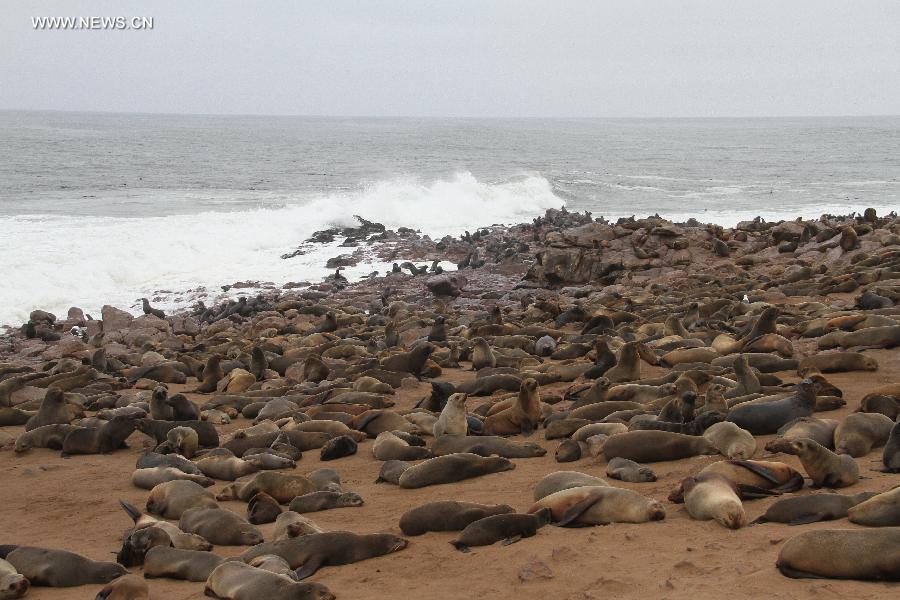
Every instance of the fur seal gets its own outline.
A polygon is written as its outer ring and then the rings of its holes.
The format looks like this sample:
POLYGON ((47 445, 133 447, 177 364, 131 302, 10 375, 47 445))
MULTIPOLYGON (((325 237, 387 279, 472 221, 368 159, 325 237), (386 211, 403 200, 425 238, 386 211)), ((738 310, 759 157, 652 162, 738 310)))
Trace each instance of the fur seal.
POLYGON ((618 457, 626 458, 641 463, 674 460, 704 454, 714 454, 719 451, 705 438, 701 436, 695 436, 658 430, 636 430, 614 435, 607 440, 602 450, 608 460, 618 457))
POLYGON ((342 435, 331 439, 322 446, 320 453, 320 461, 328 461, 356 454, 358 445, 356 441, 351 437, 346 435, 342 435))
POLYGON ((839 423, 838 421, 811 417, 801 417, 786 424, 779 429, 777 438, 766 443, 765 450, 772 452, 787 452, 790 448, 790 442, 795 439, 806 438, 812 439, 828 449, 834 449, 834 432, 839 423))
POLYGON ((688 478, 682 482, 681 486, 684 491, 684 502, 691 517, 698 520, 715 520, 722 525, 731 529, 739 529, 747 524, 747 518, 736 485, 731 481, 720 474, 707 472, 688 478))
POLYGON ((853 371, 875 371, 879 368, 877 361, 871 357, 857 352, 830 352, 821 353, 802 359, 799 364, 800 372, 810 369, 816 369, 822 373, 831 373, 853 371))
MULTIPOLYGON (((120 499, 119 504, 134 522, 134 529, 131 535, 125 538, 122 548, 119 553, 120 563, 127 566, 132 559, 137 565, 142 561, 141 554, 142 547, 140 543, 134 544, 133 535, 139 531, 152 528, 159 529, 166 533, 172 546, 179 549, 207 551, 213 547, 209 542, 200 536, 186 533, 173 524, 142 513, 134 506, 120 499)), ((143 550, 145 552, 151 546, 147 545, 143 550)))
POLYGON ((257 525, 269 523, 276 521, 277 517, 282 513, 282 509, 279 503, 273 498, 264 492, 256 493, 249 501, 247 508, 247 520, 250 524, 257 525))
POLYGON ((196 454, 199 447, 199 437, 196 431, 188 427, 178 426, 169 430, 166 435, 166 448, 171 451, 190 459, 196 454))
POLYGON ((883 446, 887 442, 894 424, 890 418, 878 413, 850 413, 836 428, 834 434, 834 442, 835 452, 839 454, 848 454, 855 458, 866 456, 873 448, 883 446))
POLYGON ((616 361, 616 364, 607 370, 603 375, 612 383, 622 383, 641 379, 640 362, 640 357, 638 349, 639 342, 628 342, 620 348, 616 361))
POLYGON ((376 459, 382 461, 399 460, 404 461, 417 460, 425 458, 429 458, 433 456, 432 451, 424 447, 412 446, 392 432, 385 431, 378 434, 372 448, 373 454, 376 459))
POLYGON ((790 444, 791 453, 797 455, 811 479, 814 487, 822 487, 837 488, 851 486, 859 480, 859 468, 856 462, 852 457, 845 454, 836 454, 809 438, 794 439, 790 444))
POLYGON ((467 395, 462 393, 454 393, 448 399, 445 405, 433 427, 433 435, 437 438, 443 435, 451 435, 464 436, 468 434, 468 424, 466 416, 466 403, 467 395))
POLYGON ((485 456, 495 455, 507 458, 527 458, 538 457, 546 455, 547 451, 537 443, 527 441, 517 442, 510 439, 498 436, 489 436, 442 436, 434 441, 431 451, 436 456, 442 456, 450 454, 469 452, 485 456))
POLYGON ((303 583, 293 580, 289 577, 258 568, 237 561, 228 561, 221 564, 210 573, 204 592, 207 596, 232 600, 256 600, 260 599, 283 600, 334 600, 335 596, 324 585, 316 583, 303 583))
POLYGON ((843 495, 835 493, 819 493, 780 499, 768 507, 765 513, 752 522, 756 524, 770 522, 784 523, 790 525, 796 525, 807 524, 815 522, 840 519, 846 517, 849 509, 874 496, 874 492, 864 492, 854 495, 843 495))
POLYGON ((73 416, 65 400, 64 393, 61 389, 55 386, 51 385, 47 390, 37 413, 28 420, 25 425, 25 431, 29 432, 41 426, 56 424, 69 424, 72 420, 73 416))
POLYGON ((184 532, 200 535, 213 544, 231 546, 254 545, 263 542, 263 535, 257 528, 235 513, 228 510, 217 508, 202 508, 192 508, 184 511, 179 521, 179 526, 184 532))
POLYGON ((508 545, 516 542, 523 538, 534 536, 538 529, 550 522, 551 515, 549 509, 538 510, 535 514, 520 514, 514 513, 496 514, 479 519, 466 526, 460 533, 458 537, 450 542, 457 550, 468 552, 469 547, 490 545, 499 541, 503 540, 503 545, 508 545))
MULTIPOLYGON (((802 488, 804 484, 803 476, 797 471, 785 463, 748 460, 725 460, 711 463, 702 469, 701 473, 715 473, 723 476, 735 484, 742 498, 755 498, 781 494, 798 490, 802 488)), ((679 503, 684 501, 684 487, 680 485, 668 495, 668 499, 673 502, 679 503)))
POLYGON ((299 514, 321 511, 331 509, 347 507, 358 507, 364 504, 362 497, 353 492, 317 491, 295 497, 289 504, 289 510, 299 514))
POLYGON ((149 586, 143 579, 135 575, 125 575, 113 581, 105 586, 96 596, 94 600, 150 600, 149 586))
POLYGON ((399 486, 399 479, 403 472, 404 472, 413 465, 408 462, 397 460, 389 460, 384 462, 375 483, 388 483, 399 486))
POLYGON ((197 483, 204 487, 209 487, 214 485, 214 481, 208 477, 184 472, 174 467, 159 466, 150 468, 136 469, 132 474, 131 482, 134 486, 142 489, 151 490, 157 485, 170 481, 179 480, 189 480, 197 483))
POLYGON ((403 488, 412 489, 439 484, 455 482, 483 475, 515 469, 515 464, 507 459, 500 457, 483 457, 470 453, 458 453, 432 458, 424 461, 405 470, 399 477, 399 486, 403 488))
POLYGON ((27 578, 17 572, 15 568, 10 563, 3 559, 0 559, 0 599, 5 600, 9 600, 24 597, 29 590, 30 584, 27 578))
POLYGON ((557 463, 573 462, 579 460, 582 456, 582 450, 580 445, 577 441, 570 439, 566 439, 561 442, 555 453, 555 459, 557 463))
POLYGON ((611 478, 633 483, 646 482, 653 482, 657 480, 657 475, 648 467, 643 466, 633 461, 623 458, 617 457, 608 462, 606 473, 611 478))
POLYGON ((702 434, 720 453, 730 459, 751 459, 757 450, 756 441, 752 434, 733 423, 725 421, 713 424, 702 434))
POLYGON ((222 563, 225 559, 210 552, 185 549, 180 549, 162 546, 156 546, 148 551, 144 560, 143 570, 145 578, 167 578, 197 582, 206 581, 212 571, 222 563))
MULTIPOLYGON (((233 481, 239 478, 259 471, 259 468, 254 464, 230 454, 220 453, 217 452, 206 455, 196 461, 196 465, 205 476, 220 480, 233 481)), ((218 450, 226 451, 224 448, 218 450)))
POLYGON ((383 533, 369 534, 359 534, 343 531, 311 534, 293 538, 259 544, 240 555, 240 561, 247 562, 264 554, 272 554, 284 558, 292 568, 297 569, 297 576, 302 580, 312 575, 321 567, 349 564, 399 551, 407 547, 408 543, 406 539, 390 534, 383 533))
POLYGON ((900 472, 900 419, 892 428, 888 440, 885 445, 882 458, 885 472, 900 472))
POLYGON ((545 476, 536 484, 533 495, 533 500, 536 502, 547 496, 560 491, 576 487, 595 486, 608 486, 607 482, 601 478, 575 471, 558 471, 545 476))
POLYGON ((900 581, 900 555, 895 551, 900 545, 900 528, 881 528, 874 530, 818 530, 805 532, 788 540, 780 551, 776 565, 783 575, 794 578, 821 578, 900 581))
POLYGON ((384 370, 401 373, 408 373, 417 376, 421 373, 424 366, 429 357, 435 349, 434 345, 428 342, 426 342, 416 346, 407 352, 402 352, 394 354, 382 359, 381 366, 384 370))
POLYGON ((128 573, 124 567, 116 563, 95 561, 74 553, 62 550, 13 545, 11 546, 0 546, 0 556, 10 564, 34 586, 61 587, 71 587, 94 584, 105 584, 128 573))
POLYGON ((793 394, 782 399, 758 404, 741 404, 730 410, 727 417, 727 421, 732 422, 754 435, 774 434, 786 424, 798 418, 811 416, 816 404, 815 385, 811 380, 807 379, 798 383, 793 394))
POLYGON ((55 424, 42 426, 22 434, 17 437, 14 445, 14 452, 20 454, 28 451, 34 448, 47 448, 57 450, 61 450, 65 436, 78 427, 68 424, 55 424))
POLYGON ((180 519, 183 513, 192 508, 217 508, 217 504, 213 494, 194 481, 174 480, 157 485, 151 491, 146 504, 146 511, 161 516, 167 519, 180 519))
POLYGON ((265 492, 281 504, 286 504, 297 496, 316 491, 314 484, 307 477, 286 475, 275 471, 264 471, 253 475, 245 481, 232 484, 221 491, 216 498, 220 500, 238 499, 243 501, 247 501, 259 492, 265 492))
POLYGON ((532 378, 522 380, 516 400, 511 407, 500 411, 486 418, 484 422, 484 433, 490 435, 511 435, 519 433, 530 435, 538 425, 542 418, 540 398, 537 381, 532 378))
POLYGON ((225 375, 221 365, 221 357, 216 354, 212 354, 207 360, 203 369, 201 382, 194 391, 196 393, 210 393, 216 391, 218 383, 225 375))
POLYGON ((480 504, 448 500, 428 503, 405 512, 400 518, 399 526, 404 535, 415 536, 431 531, 461 531, 470 524, 480 519, 494 515, 512 513, 514 509, 507 505, 484 505, 480 504))
POLYGON ((879 527, 889 527, 900 526, 900 485, 889 490, 878 494, 854 506, 847 511, 850 522, 861 525, 879 527))
POLYGON ((561 490, 548 495, 535 502, 527 511, 531 515, 549 507, 553 522, 560 526, 589 526, 607 524, 615 522, 632 523, 641 523, 666 519, 665 509, 659 502, 645 497, 633 491, 604 485, 575 487, 561 490))
POLYGON ((286 511, 279 514, 275 521, 275 526, 272 541, 277 541, 296 537, 313 533, 321 533, 324 531, 311 520, 297 513, 290 511, 286 511))
POLYGON ((75 428, 67 434, 63 442, 61 451, 63 457, 74 455, 99 454, 106 454, 126 446, 125 441, 135 430, 135 420, 126 417, 118 416, 105 422, 97 428, 75 428))
POLYGON ((473 346, 471 352, 471 356, 472 370, 477 371, 484 368, 493 368, 497 366, 497 361, 496 357, 487 341, 481 337, 473 339, 473 346))

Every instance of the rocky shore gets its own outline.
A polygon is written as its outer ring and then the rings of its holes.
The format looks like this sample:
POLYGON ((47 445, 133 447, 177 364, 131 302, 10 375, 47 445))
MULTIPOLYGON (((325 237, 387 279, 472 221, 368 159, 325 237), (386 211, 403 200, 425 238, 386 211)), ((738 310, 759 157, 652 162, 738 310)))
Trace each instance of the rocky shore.
MULTIPOLYGON (((359 226, 319 232, 282 258, 289 261, 313 245, 343 240, 328 279, 304 287, 284 286, 167 315, 146 301, 141 317, 107 305, 95 319, 74 306, 65 316, 34 310, 28 323, 0 337, 0 531, 0 553, 31 585, 28 598, 85 598, 80 587, 69 589, 71 557, 51 553, 41 558, 2 544, 66 550, 106 564, 117 551, 121 569, 160 577, 147 580, 153 598, 202 598, 205 590, 226 598, 230 581, 214 557, 240 556, 255 577, 298 598, 417 596, 440 598, 622 597, 893 596, 900 574, 895 548, 900 539, 900 216, 874 213, 769 223, 757 218, 731 228, 652 217, 611 222, 562 209, 519 225, 487 227, 438 240, 359 218, 359 226), (187 558, 213 567, 192 578, 170 567, 155 545, 196 552, 187 558), (142 530, 156 527, 145 515, 134 524, 118 505, 119 498, 172 525, 148 542, 142 530), (836 563, 819 549, 829 534, 857 557, 852 567, 836 563), (353 283, 340 270, 368 260, 394 265, 353 283), (782 520, 786 500, 802 499, 816 508, 782 520), (208 539, 203 549, 181 545, 173 528, 208 539), (252 560, 267 553, 279 556, 278 577, 252 560), (284 535, 277 523, 294 517, 299 526, 284 535), (822 501, 846 505, 842 513, 818 509, 822 501), (430 504, 450 501, 479 504, 478 508, 430 504), (424 536, 403 523, 426 521, 424 536)), ((82 583, 94 595, 108 582, 100 575, 82 583)))

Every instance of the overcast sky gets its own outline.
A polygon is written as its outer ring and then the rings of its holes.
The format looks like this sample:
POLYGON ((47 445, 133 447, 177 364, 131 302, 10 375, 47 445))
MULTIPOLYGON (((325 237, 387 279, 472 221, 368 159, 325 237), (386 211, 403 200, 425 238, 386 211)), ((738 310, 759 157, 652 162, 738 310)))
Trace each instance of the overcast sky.
POLYGON ((369 0, 201 1, 197 0, 80 2, 4 0, 0 20, 0 109, 40 109, 135 112, 410 116, 571 117, 841 115, 900 114, 900 0, 777 0, 613 1, 369 0), (31 16, 145 16, 154 18, 153 31, 35 31, 31 16))

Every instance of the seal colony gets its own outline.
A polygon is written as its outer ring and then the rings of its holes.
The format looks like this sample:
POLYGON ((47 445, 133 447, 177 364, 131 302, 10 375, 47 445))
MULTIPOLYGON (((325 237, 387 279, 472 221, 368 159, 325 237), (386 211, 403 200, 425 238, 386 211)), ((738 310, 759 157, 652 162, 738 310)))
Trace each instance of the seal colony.
MULTIPOLYGON (((320 598, 397 594, 396 580, 439 560, 440 571, 405 589, 431 594, 435 581, 466 581, 471 570, 516 571, 514 579, 493 578, 475 594, 542 596, 535 582, 569 594, 612 586, 622 596, 656 568, 655 540, 667 540, 671 586, 689 588, 742 553, 789 577, 900 581, 896 549, 900 520, 899 443, 900 218, 874 214, 772 223, 757 219, 730 229, 690 222, 678 225, 656 217, 609 222, 554 209, 530 224, 490 228, 439 241, 367 227, 350 241, 413 260, 388 274, 350 285, 339 273, 307 290, 241 300, 167 316, 145 300, 137 318, 107 305, 95 321, 73 307, 64 319, 37 309, 22 328, 4 337, 0 377, 0 419, 4 488, 0 493, 0 596, 69 598, 65 588, 88 586, 97 597, 155 597, 320 598), (456 261, 459 271, 438 273, 414 261, 456 261), (492 557, 478 566, 466 555, 492 557), (750 553, 746 540, 765 540, 750 553), (81 519, 90 510, 99 526, 81 519)), ((866 594, 890 593, 891 587, 870 587, 866 594)))

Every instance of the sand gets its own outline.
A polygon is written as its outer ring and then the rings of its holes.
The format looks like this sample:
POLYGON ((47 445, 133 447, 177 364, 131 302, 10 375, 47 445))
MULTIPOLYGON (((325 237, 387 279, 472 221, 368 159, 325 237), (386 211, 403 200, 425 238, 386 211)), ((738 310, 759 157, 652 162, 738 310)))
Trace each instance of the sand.
MULTIPOLYGON (((408 548, 398 553, 345 566, 323 568, 310 579, 326 585, 340 598, 516 599, 689 598, 695 600, 725 598, 900 598, 900 584, 829 580, 793 580, 781 575, 774 566, 778 551, 785 539, 810 529, 857 528, 845 520, 794 527, 778 524, 756 525, 732 532, 713 522, 692 521, 683 506, 669 503, 665 498, 680 479, 723 457, 705 456, 685 460, 650 464, 660 478, 656 482, 636 484, 613 481, 614 485, 630 488, 665 503, 668 515, 665 521, 634 525, 623 524, 577 529, 544 527, 535 536, 511 545, 474 548, 471 554, 458 553, 449 543, 454 533, 432 533, 412 538, 408 548)), ((132 448, 109 455, 60 458, 58 452, 40 448, 18 457, 9 448, 0 453, 0 542, 68 549, 98 560, 112 560, 130 520, 117 504, 119 497, 142 507, 149 493, 131 486, 130 476, 140 451, 152 442, 137 432, 128 440, 132 448)), ((573 463, 558 465, 552 456, 559 440, 545 441, 542 429, 529 438, 549 449, 546 457, 515 460, 516 470, 412 491, 374 482, 382 463, 371 457, 371 441, 364 442, 355 456, 320 464, 317 451, 306 451, 295 472, 303 474, 325 465, 339 471, 345 488, 363 495, 364 507, 332 510, 308 515, 326 530, 400 533, 397 523, 402 512, 429 501, 451 499, 487 503, 508 503, 523 512, 531 505, 533 484, 548 472, 570 469, 605 477, 606 460, 588 457, 573 463)), ((843 390, 848 406, 817 416, 840 419, 857 408, 859 401, 871 388, 899 381, 900 353, 893 349, 867 352, 881 363, 878 372, 829 374, 827 378, 843 390)), ((900 475, 879 473, 881 449, 858 459, 864 479, 842 493, 883 490, 900 483, 900 475)), ((158 579, 150 581, 152 597, 157 600, 203 599, 203 584, 158 579)), ((67 589, 32 588, 27 597, 36 600, 92 599, 101 585, 67 589)), ((408 408, 429 392, 427 382, 397 391, 397 408, 408 408)), ((762 514, 773 499, 745 501, 750 520, 762 514)), ((472 371, 446 370, 443 378, 457 383, 473 377, 472 371)), ((215 547, 215 553, 231 556, 242 552, 243 547, 215 547)), ((222 506, 244 515, 245 503, 224 501, 222 506)), ((759 436, 758 459, 767 456, 762 445, 773 436, 759 436)), ((780 459, 802 470, 795 456, 776 455, 780 459)), ((247 426, 248 420, 238 419, 221 432, 247 426)), ((643 366, 645 377, 663 373, 664 369, 643 366)), ((9 426, 3 430, 17 436, 23 429, 9 426)), ((201 403, 209 397, 192 394, 193 399, 201 403)), ((556 384, 545 389, 560 390, 567 384, 556 384)), ((780 373, 787 380, 797 380, 791 373, 780 373)), ((272 524, 261 527, 268 537, 272 524)), ((469 398, 470 409, 481 400, 469 398)), ((218 481, 213 492, 226 485, 218 481)))

